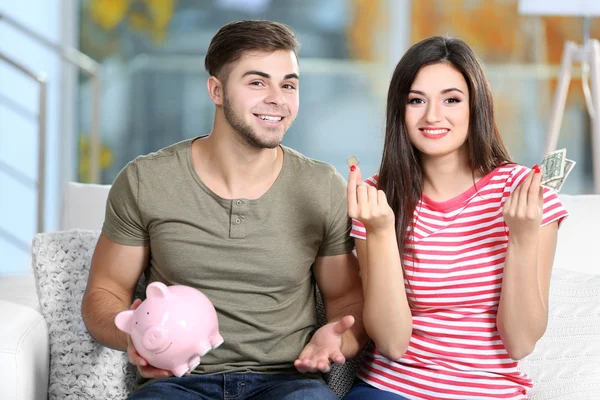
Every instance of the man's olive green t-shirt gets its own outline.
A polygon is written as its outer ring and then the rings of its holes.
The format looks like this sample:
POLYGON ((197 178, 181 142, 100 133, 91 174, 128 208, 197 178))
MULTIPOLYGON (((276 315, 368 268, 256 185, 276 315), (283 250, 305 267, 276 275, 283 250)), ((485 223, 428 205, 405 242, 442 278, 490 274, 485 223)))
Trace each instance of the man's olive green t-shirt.
POLYGON ((108 199, 103 234, 112 241, 125 245, 150 246, 149 282, 160 281, 168 285, 179 284, 192 286, 202 291, 213 303, 217 311, 221 334, 226 342, 204 356, 196 371, 203 374, 239 372, 289 373, 295 371, 293 363, 314 331, 316 322, 314 283, 311 269, 317 257, 345 254, 352 251, 353 244, 349 234, 351 226, 347 213, 346 184, 344 178, 329 164, 310 159, 293 150, 283 146, 283 165, 278 177, 270 189, 258 199, 250 200, 243 198, 225 199, 212 192, 200 179, 193 167, 190 139, 134 160, 123 169, 112 185, 108 199))

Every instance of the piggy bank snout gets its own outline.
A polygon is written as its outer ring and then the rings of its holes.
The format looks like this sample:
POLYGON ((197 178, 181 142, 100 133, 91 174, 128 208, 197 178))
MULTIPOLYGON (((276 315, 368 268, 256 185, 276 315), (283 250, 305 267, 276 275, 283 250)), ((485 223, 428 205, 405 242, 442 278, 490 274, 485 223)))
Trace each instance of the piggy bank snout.
POLYGON ((155 350, 160 348, 164 343, 166 339, 166 335, 165 330, 161 327, 152 327, 145 332, 143 336, 143 346, 149 350, 155 350))

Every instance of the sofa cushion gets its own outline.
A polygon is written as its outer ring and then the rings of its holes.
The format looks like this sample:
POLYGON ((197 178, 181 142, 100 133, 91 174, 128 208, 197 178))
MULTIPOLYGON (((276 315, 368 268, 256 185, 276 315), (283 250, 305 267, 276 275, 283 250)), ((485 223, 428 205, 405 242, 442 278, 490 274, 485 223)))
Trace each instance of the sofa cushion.
POLYGON ((100 230, 102 227, 105 215, 105 208, 108 195, 111 185, 86 184, 75 182, 67 182, 64 193, 60 230, 65 231, 73 229, 100 230))
POLYGON ((98 236, 98 232, 74 230, 66 232, 38 234, 34 238, 32 247, 33 269, 36 281, 36 288, 42 312, 48 324, 50 351, 50 366, 48 394, 50 400, 75 399, 125 399, 135 384, 135 369, 128 361, 125 353, 107 348, 94 341, 88 333, 81 316, 81 301, 87 282, 90 261, 98 236))
POLYGON ((519 368, 529 374, 533 378, 534 386, 529 397, 534 400, 551 399, 555 400, 564 399, 597 399, 600 395, 600 275, 593 275, 559 269, 554 269, 551 282, 548 325, 546 333, 537 344, 533 353, 520 362, 519 368))
POLYGON ((48 374, 49 368, 48 339, 48 331, 46 322, 39 312, 28 306, 14 302, 0 299, 0 350, 0 399, 15 399, 24 400, 45 399, 47 395, 48 374))
POLYGON ((554 268, 600 275, 600 263, 595 255, 595 248, 598 244, 598 239, 600 235, 600 201, 600 195, 572 195, 560 194, 559 198, 569 213, 568 217, 563 221, 559 230, 557 248, 555 257, 554 268))

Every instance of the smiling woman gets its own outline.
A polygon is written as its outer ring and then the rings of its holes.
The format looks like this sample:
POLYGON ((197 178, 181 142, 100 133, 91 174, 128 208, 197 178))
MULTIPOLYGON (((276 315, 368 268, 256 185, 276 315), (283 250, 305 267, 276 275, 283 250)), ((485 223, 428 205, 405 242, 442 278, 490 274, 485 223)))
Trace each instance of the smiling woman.
POLYGON ((359 380, 345 400, 422 398, 453 399, 458 395, 462 399, 496 398, 525 400, 532 385, 531 378, 517 368, 517 361, 530 353, 545 331, 548 315, 549 285, 559 222, 568 215, 554 190, 542 189, 540 169, 535 165, 531 170, 511 162, 496 125, 491 91, 481 64, 470 47, 460 39, 448 37, 431 37, 412 46, 397 64, 389 87, 385 145, 380 173, 362 182, 360 168, 351 169, 348 181, 348 211, 354 220, 352 230, 360 265, 365 301, 363 316, 365 328, 377 346, 359 373, 359 380))

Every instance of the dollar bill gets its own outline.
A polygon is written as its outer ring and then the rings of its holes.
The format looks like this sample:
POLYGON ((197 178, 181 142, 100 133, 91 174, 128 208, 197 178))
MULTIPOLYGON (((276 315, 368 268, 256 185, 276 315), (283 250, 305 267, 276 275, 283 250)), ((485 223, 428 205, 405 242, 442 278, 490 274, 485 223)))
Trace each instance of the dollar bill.
POLYGON ((564 160, 565 166, 563 172, 562 177, 541 184, 545 187, 556 190, 558 193, 561 190, 569 174, 573 169, 576 163, 575 161, 571 160, 565 158, 564 160))
POLYGON ((562 149, 556 150, 546 155, 540 165, 542 176, 541 182, 543 186, 544 185, 549 182, 563 179, 565 172, 566 149, 562 149))

